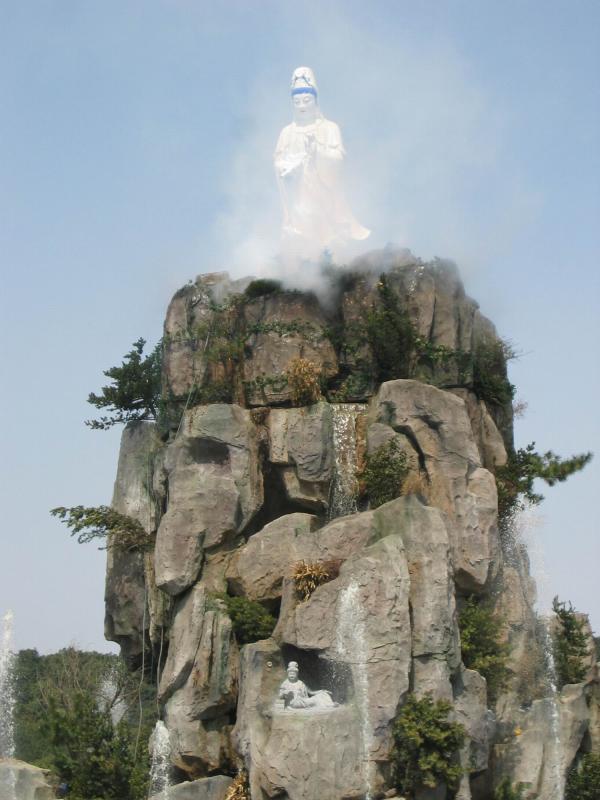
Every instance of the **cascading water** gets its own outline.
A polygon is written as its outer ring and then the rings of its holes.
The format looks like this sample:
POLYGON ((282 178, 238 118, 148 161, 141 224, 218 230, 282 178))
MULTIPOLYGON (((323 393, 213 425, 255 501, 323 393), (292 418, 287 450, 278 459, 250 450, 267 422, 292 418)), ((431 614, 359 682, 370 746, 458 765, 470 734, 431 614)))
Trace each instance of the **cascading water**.
MULTIPOLYGON (((13 611, 8 611, 3 618, 3 632, 0 653, 0 758, 10 759, 14 757, 15 748, 14 737, 14 715, 15 697, 13 680, 15 655, 13 649, 12 633, 13 629, 13 611)), ((10 768, 2 770, 0 781, 0 795, 3 800, 17 800, 15 786, 15 772, 10 768)))
POLYGON ((369 712, 370 706, 368 674, 367 670, 368 650, 366 641, 365 612, 360 599, 360 588, 354 580, 340 592, 338 600, 338 624, 336 636, 336 649, 340 658, 351 666, 354 688, 354 698, 360 717, 363 758, 363 773, 366 789, 365 800, 372 800, 372 765, 370 753, 373 742, 373 735, 369 712))
POLYGON ((163 721, 159 720, 156 724, 151 738, 150 747, 152 754, 149 797, 153 798, 153 800, 168 800, 170 795, 171 777, 171 749, 169 733, 163 721))
POLYGON ((332 404, 333 424, 333 445, 335 472, 329 499, 329 520, 357 512, 357 481, 356 477, 357 465, 356 442, 356 423, 358 415, 366 410, 366 406, 361 404, 332 404))
POLYGON ((538 598, 536 605, 541 624, 542 640, 544 651, 548 689, 546 700, 549 708, 550 736, 545 742, 545 762, 547 766, 542 783, 542 796, 548 800, 564 800, 565 788, 565 771, 563 761, 563 749, 561 739, 560 712, 560 696, 557 686, 557 675, 554 654, 547 572, 544 563, 540 532, 543 525, 543 518, 532 506, 528 506, 516 516, 508 533, 511 546, 510 556, 518 570, 523 581, 527 581, 529 572, 536 583, 538 598))

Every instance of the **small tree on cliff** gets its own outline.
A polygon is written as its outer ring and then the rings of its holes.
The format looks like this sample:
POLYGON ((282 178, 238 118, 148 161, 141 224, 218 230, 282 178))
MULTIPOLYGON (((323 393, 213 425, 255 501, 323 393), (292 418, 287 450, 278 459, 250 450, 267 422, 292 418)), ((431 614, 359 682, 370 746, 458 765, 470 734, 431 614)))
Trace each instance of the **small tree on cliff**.
POLYGON ((97 408, 108 410, 110 416, 104 416, 97 420, 86 420, 85 424, 94 429, 107 429, 116 424, 125 423, 132 421, 156 419, 160 400, 162 349, 160 342, 151 353, 143 358, 143 350, 146 343, 142 337, 133 344, 133 349, 124 356, 121 366, 116 366, 104 371, 104 375, 112 380, 112 384, 102 387, 100 396, 91 392, 87 401, 97 408))

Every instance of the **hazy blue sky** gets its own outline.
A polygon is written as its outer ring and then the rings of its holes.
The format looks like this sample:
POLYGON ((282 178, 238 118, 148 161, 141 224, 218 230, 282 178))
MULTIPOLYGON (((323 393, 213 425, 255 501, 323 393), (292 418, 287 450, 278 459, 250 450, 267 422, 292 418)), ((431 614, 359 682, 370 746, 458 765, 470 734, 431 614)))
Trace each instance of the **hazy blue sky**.
POLYGON ((454 0, 431 2, 234 2, 131 0, 0 0, 0 249, 2 268, 2 525, 0 555, 0 613, 14 609, 17 646, 53 650, 74 642, 83 647, 108 648, 102 637, 104 555, 92 546, 78 546, 47 510, 57 505, 109 503, 118 455, 119 431, 93 433, 82 425, 92 410, 84 400, 102 385, 102 370, 116 363, 140 335, 156 342, 171 293, 199 272, 228 268, 237 274, 263 269, 277 235, 277 194, 270 164, 278 130, 290 120, 288 88, 292 69, 304 63, 316 71, 323 113, 340 123, 346 141, 352 203, 360 220, 373 229, 373 246, 397 242, 422 257, 443 256, 458 261, 468 292, 523 354, 510 373, 529 409, 516 428, 517 442, 567 454, 592 449, 599 455, 586 472, 547 492, 535 538, 547 566, 546 598, 556 593, 590 614, 600 630, 600 550, 596 504, 600 470, 598 320, 600 245, 600 4, 595 0, 454 0))

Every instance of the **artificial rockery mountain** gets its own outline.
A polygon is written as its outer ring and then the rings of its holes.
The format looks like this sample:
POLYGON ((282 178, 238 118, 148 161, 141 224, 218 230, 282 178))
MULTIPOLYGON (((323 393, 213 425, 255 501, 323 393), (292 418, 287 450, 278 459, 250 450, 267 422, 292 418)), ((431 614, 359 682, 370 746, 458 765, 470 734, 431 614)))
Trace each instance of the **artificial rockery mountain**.
POLYGON ((156 540, 150 553, 109 548, 106 588, 106 634, 132 666, 159 664, 158 699, 170 736, 176 781, 188 782, 171 790, 171 797, 222 799, 240 766, 246 769, 253 800, 344 800, 395 796, 393 725, 410 695, 447 700, 467 736, 457 757, 464 771, 457 789, 417 787, 417 798, 491 798, 502 780, 522 787, 526 798, 550 798, 580 752, 600 749, 599 677, 590 644, 585 679, 553 695, 545 676, 543 642, 526 554, 509 525, 499 526, 496 473, 512 450, 512 408, 503 347, 492 324, 465 293, 456 268, 448 262, 422 263, 403 250, 368 253, 345 270, 331 270, 326 294, 286 291, 269 282, 231 281, 226 273, 204 274, 175 294, 167 311, 163 343, 163 406, 159 422, 130 422, 123 432, 113 508, 138 520, 156 540), (493 694, 483 675, 464 666, 457 615, 468 601, 492 606, 506 642, 506 680, 493 694), (400 496, 372 509, 357 478, 369 458, 393 439, 404 454, 407 471, 400 496), (299 663, 300 677, 310 689, 328 689, 337 705, 329 709, 282 711, 277 695, 290 659, 299 663), (258 601, 277 620, 271 635, 248 643, 234 629, 226 596, 258 601), (298 592, 293 573, 300 563, 326 565, 328 578, 306 598, 298 592), (298 382, 298 365, 309 373, 309 391, 298 382))

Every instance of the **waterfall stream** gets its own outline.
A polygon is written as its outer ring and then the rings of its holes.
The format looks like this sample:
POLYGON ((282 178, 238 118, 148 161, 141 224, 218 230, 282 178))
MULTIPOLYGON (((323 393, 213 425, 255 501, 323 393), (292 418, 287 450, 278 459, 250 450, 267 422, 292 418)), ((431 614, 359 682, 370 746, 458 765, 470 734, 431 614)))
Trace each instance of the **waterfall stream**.
POLYGON ((357 512, 357 452, 356 423, 358 415, 366 410, 366 406, 362 404, 332 404, 333 424, 333 444, 335 472, 331 488, 329 502, 329 520, 339 517, 357 512))
POLYGON ((150 747, 152 755, 150 781, 150 788, 149 797, 155 800, 168 800, 170 795, 171 777, 171 748, 168 729, 162 721, 158 719, 151 738, 150 747))
POLYGON ((362 751, 363 751, 363 773, 366 789, 365 800, 372 800, 372 763, 370 759, 370 752, 373 742, 373 736, 370 718, 370 703, 367 665, 369 653, 366 640, 365 613, 360 598, 359 585, 353 580, 340 592, 338 600, 338 624, 336 636, 336 650, 341 659, 351 666, 354 688, 354 698, 360 718, 362 751))
MULTIPOLYGON (((0 647, 0 758, 12 759, 15 753, 14 732, 14 715, 15 697, 13 680, 15 661, 15 656, 13 648, 13 611, 8 611, 3 617, 2 641, 0 647)), ((17 800, 15 786, 16 777, 13 769, 9 768, 2 771, 2 780, 0 786, 0 795, 3 800, 17 800)))

